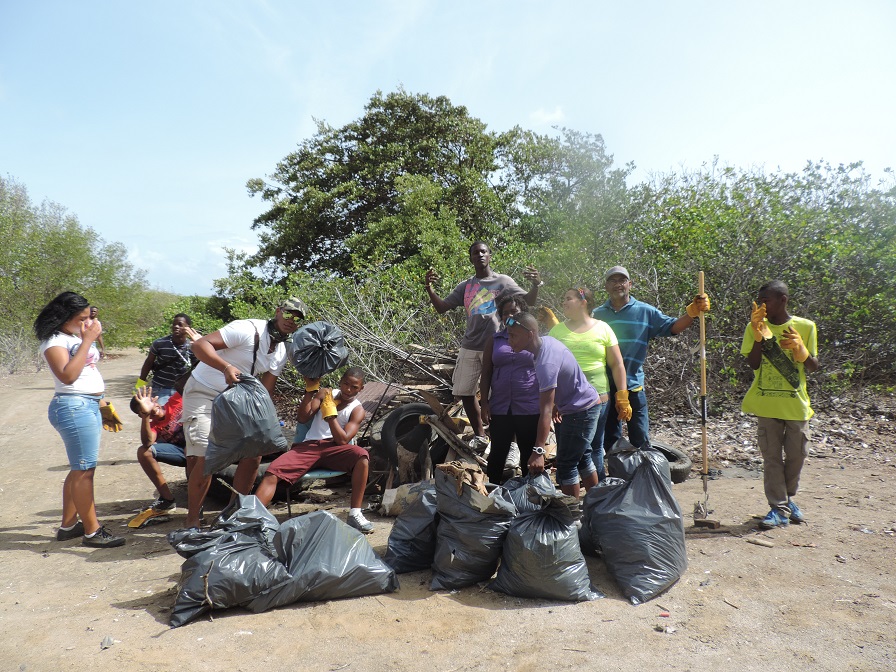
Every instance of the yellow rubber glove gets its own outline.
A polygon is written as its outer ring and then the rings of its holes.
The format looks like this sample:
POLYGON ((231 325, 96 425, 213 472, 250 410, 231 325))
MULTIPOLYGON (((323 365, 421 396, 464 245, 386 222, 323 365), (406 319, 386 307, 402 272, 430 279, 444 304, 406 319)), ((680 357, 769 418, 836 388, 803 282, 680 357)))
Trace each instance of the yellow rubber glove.
POLYGON ((329 389, 325 393, 320 405, 320 411, 324 420, 329 420, 337 415, 337 411, 336 404, 329 389))
POLYGON ((303 378, 305 385, 305 391, 309 393, 317 392, 320 388, 320 378, 314 379, 303 376, 303 378))
POLYGON ((103 429, 107 431, 116 432, 116 433, 121 431, 123 427, 122 421, 116 412, 113 405, 110 403, 100 408, 103 429))
POLYGON ((781 341, 779 343, 782 349, 791 350, 795 361, 800 362, 805 362, 809 356, 809 352, 804 343, 799 333, 793 327, 789 327, 783 332, 781 341))
POLYGON ((135 385, 135 389, 140 389, 148 384, 148 382, 142 378, 138 378, 136 383, 135 385))
POLYGON ((765 322, 766 314, 766 307, 764 303, 759 306, 753 300, 750 324, 754 339, 757 343, 773 336, 765 322))
POLYGON ((686 311, 690 317, 696 319, 701 312, 710 312, 710 300, 708 295, 704 293, 696 295, 693 301, 687 306, 686 311))
POLYGON ((632 417, 632 409, 629 400, 629 395, 628 391, 621 390, 616 392, 615 399, 616 397, 615 405, 618 419, 620 420, 628 422, 632 417))
POLYGON ((540 306, 537 311, 537 318, 544 328, 548 331, 558 324, 559 324, 559 321, 551 309, 545 306, 540 306))

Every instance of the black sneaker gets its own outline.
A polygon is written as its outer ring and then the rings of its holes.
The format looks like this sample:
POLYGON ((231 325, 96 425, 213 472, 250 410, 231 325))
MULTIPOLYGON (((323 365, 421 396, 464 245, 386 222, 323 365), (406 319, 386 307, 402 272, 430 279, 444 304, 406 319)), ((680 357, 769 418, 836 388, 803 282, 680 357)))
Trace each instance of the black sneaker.
POLYGON ((77 521, 77 522, 72 529, 66 530, 61 528, 57 529, 56 538, 57 541, 67 541, 84 535, 84 527, 82 521, 77 521))
POLYGON ((176 509, 176 503, 174 499, 167 500, 160 496, 152 503, 151 508, 155 511, 173 513, 176 509))
POLYGON ((125 538, 116 536, 106 530, 102 525, 97 532, 92 536, 83 536, 82 541, 82 545, 90 547, 107 548, 123 546, 126 542, 125 538))

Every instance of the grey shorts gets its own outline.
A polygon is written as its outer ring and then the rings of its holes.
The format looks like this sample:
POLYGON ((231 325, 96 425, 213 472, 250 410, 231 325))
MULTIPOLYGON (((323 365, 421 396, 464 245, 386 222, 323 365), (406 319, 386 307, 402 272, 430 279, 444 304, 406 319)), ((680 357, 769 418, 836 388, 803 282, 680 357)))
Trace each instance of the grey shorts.
POLYGON ((184 389, 182 417, 183 427, 186 444, 185 452, 187 457, 202 457, 206 455, 211 424, 211 415, 213 402, 219 393, 215 390, 199 383, 192 376, 188 381, 184 389))

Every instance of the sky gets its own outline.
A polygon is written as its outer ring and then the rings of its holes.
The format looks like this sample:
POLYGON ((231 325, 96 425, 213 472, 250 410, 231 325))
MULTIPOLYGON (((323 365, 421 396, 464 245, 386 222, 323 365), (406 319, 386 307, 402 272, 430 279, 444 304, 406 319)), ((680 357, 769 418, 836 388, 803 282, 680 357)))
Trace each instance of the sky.
POLYGON ((312 2, 296 0, 116 1, 0 0, 0 174, 25 186, 33 203, 56 201, 109 242, 123 242, 134 265, 146 270, 150 286, 182 294, 212 294, 212 280, 226 276, 224 247, 253 252, 258 244, 252 221, 268 207, 247 193, 246 180, 270 175, 278 162, 314 133, 316 118, 337 127, 357 119, 376 90, 445 95, 499 133, 518 125, 548 135, 558 126, 601 135, 618 165, 634 162, 636 182, 669 171, 695 170, 714 161, 746 169, 799 171, 810 161, 861 162, 875 179, 896 162, 896 2, 885 0, 617 1, 437 0, 312 2))

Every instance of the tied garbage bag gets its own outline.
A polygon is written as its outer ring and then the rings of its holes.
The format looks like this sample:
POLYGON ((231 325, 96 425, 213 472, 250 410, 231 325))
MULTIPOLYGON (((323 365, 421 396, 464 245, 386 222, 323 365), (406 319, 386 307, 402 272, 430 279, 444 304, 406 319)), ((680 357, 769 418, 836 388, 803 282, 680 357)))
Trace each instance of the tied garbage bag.
POLYGON ((260 593, 290 579, 286 566, 266 553, 255 538, 239 533, 228 532, 221 536, 214 545, 196 553, 183 563, 181 581, 170 621, 171 627, 178 627, 214 609, 223 609, 240 605, 260 593))
POLYGON ((432 566, 433 572, 431 590, 448 589, 458 589, 490 579, 495 572, 511 519, 517 514, 512 502, 506 498, 505 490, 495 487, 488 495, 484 495, 466 481, 458 494, 458 481, 438 468, 435 474, 439 519, 436 548, 432 566))
POLYGON ((433 482, 425 482, 414 485, 408 492, 408 497, 414 496, 412 503, 397 517, 389 537, 384 560, 397 574, 428 569, 432 564, 435 554, 438 519, 436 490, 433 482))
POLYGON ((638 455, 641 450, 650 451, 652 459, 660 473, 671 483, 671 473, 668 460, 662 453, 651 449, 649 443, 641 449, 637 448, 623 437, 615 442, 605 458, 609 477, 631 480, 637 467, 642 463, 642 456, 638 455))
POLYGON ((509 479, 500 486, 506 491, 505 496, 515 505, 518 515, 528 512, 540 511, 542 507, 542 500, 532 501, 529 495, 528 488, 531 484, 540 492, 546 494, 556 494, 557 490, 547 473, 543 473, 537 475, 527 474, 509 479))
POLYGON ((314 601, 336 599, 394 592, 398 587, 398 582, 394 571, 383 562, 366 540, 365 536, 326 511, 318 511, 288 520, 282 524, 274 540, 279 560, 285 565, 291 578, 285 582, 257 595, 242 606, 256 613, 300 601, 314 601))
POLYGON ((301 375, 314 379, 321 378, 325 375, 334 371, 344 365, 348 358, 348 350, 344 343, 343 335, 338 326, 322 321, 306 324, 294 333, 291 340, 287 342, 287 357, 301 375))
POLYGON ((611 477, 589 490, 584 501, 585 516, 584 524, 589 530, 593 544, 602 554, 609 571, 627 598, 636 605, 656 597, 675 583, 687 567, 683 518, 668 476, 668 462, 662 454, 649 450, 632 452, 628 459, 637 464, 629 481, 611 477))
POLYGON ((238 382, 217 396, 213 403, 209 439, 204 471, 205 475, 210 475, 241 459, 285 451, 288 446, 283 434, 274 404, 268 392, 257 378, 241 374, 238 382))
POLYGON ((592 588, 585 559, 580 549, 578 531, 575 524, 579 518, 580 509, 578 499, 558 492, 552 484, 537 483, 526 486, 527 495, 535 510, 526 510, 513 520, 503 546, 503 555, 496 579, 489 585, 490 589, 519 597, 571 601, 586 601, 605 597, 592 588))
POLYGON ((181 557, 189 558, 201 551, 213 547, 225 537, 233 537, 238 534, 255 540, 271 557, 276 555, 273 539, 279 527, 279 522, 255 496, 238 494, 235 500, 219 514, 212 529, 200 530, 195 528, 175 530, 167 534, 167 540, 181 557))

